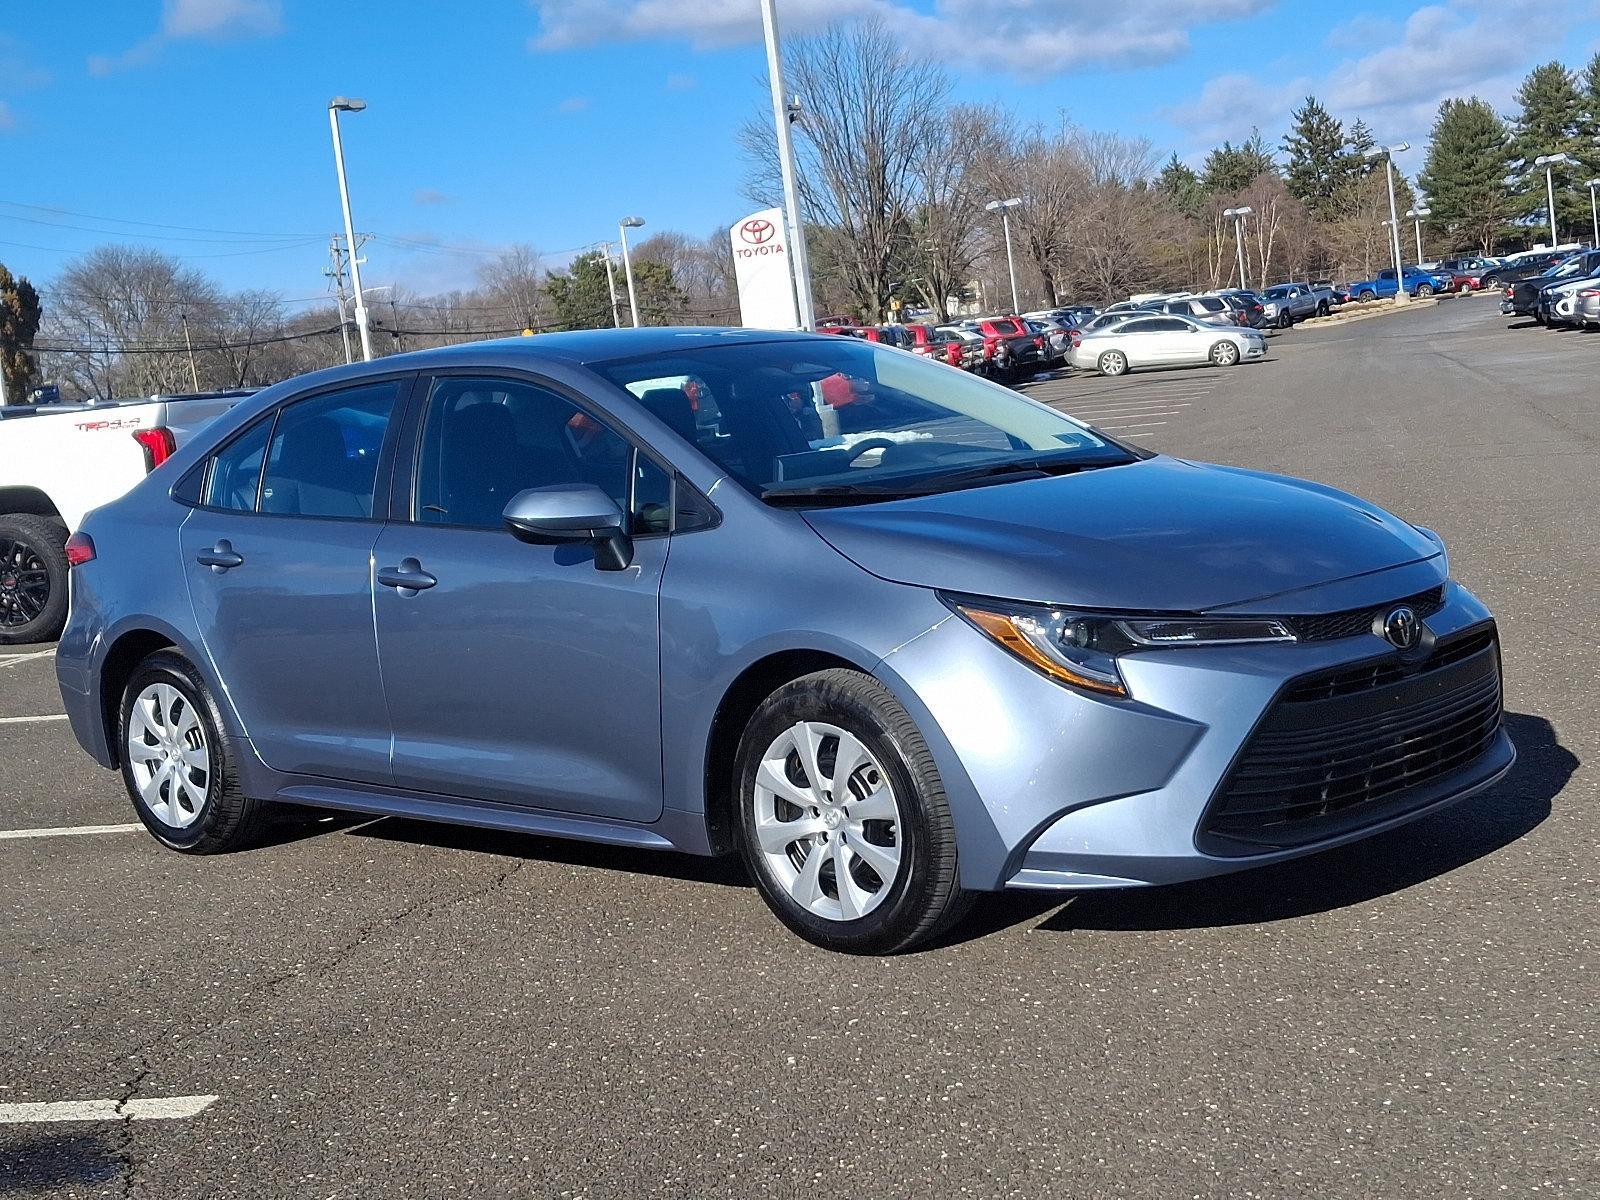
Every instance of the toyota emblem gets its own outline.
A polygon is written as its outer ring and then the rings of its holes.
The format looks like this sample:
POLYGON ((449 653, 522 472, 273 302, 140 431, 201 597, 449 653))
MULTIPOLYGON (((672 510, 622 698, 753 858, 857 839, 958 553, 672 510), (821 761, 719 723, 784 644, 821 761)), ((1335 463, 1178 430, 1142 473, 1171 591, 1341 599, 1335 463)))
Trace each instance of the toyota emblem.
POLYGON ((1405 605, 1391 610, 1384 619, 1382 625, 1382 636, 1398 649, 1407 650, 1415 646, 1419 638, 1421 625, 1413 609, 1405 605))
POLYGON ((775 225, 769 220, 758 218, 754 218, 744 222, 741 226, 739 231, 741 239, 752 245, 761 245, 771 240, 775 233, 775 225))

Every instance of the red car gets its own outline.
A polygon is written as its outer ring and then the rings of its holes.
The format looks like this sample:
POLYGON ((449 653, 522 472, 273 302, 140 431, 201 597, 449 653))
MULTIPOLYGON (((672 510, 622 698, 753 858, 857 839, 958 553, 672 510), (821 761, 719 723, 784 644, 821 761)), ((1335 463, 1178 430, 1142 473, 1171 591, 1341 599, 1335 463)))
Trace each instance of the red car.
POLYGON ((912 324, 904 327, 912 337, 912 343, 909 348, 915 353, 926 356, 959 368, 963 367, 965 355, 963 344, 959 339, 928 325, 912 324))
POLYGON ((964 323, 977 331, 984 337, 988 355, 999 372, 1006 375, 1019 375, 1026 371, 1036 371, 1044 368, 1048 363, 1045 338, 1031 332, 1021 318, 1013 315, 974 318, 964 323))

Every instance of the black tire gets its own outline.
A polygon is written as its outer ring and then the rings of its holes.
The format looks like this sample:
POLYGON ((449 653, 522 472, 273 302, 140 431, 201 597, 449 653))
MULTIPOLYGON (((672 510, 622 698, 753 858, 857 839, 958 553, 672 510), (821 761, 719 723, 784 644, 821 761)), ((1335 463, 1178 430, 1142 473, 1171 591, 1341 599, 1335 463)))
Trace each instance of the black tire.
POLYGON ((1127 357, 1122 351, 1109 350, 1102 353, 1097 360, 1097 369, 1102 376, 1114 377, 1126 374, 1130 368, 1127 357))
POLYGON ((1293 324, 1293 316, 1286 311, 1280 314, 1277 323, 1279 329, 1289 329, 1293 324))
POLYGON ((742 856, 766 903, 783 924, 800 937, 828 950, 859 954, 891 954, 907 950, 946 931, 966 912, 973 896, 959 885, 955 832, 945 792, 927 745, 904 709, 883 685, 865 673, 831 668, 785 684, 765 700, 752 717, 741 740, 736 760, 739 839, 742 856), (900 820, 892 825, 901 856, 900 869, 877 906, 855 920, 835 920, 815 913, 797 902, 774 873, 757 841, 755 781, 762 754, 783 732, 804 721, 824 722, 854 735, 876 759, 899 805, 900 820))
POLYGON ((1316 314, 1319 317, 1325 317, 1329 315, 1330 309, 1328 302, 1324 300, 1319 302, 1317 307, 1316 314))
POLYGON ((1434 290, 1431 285, 1425 283, 1419 285, 1416 291, 1417 298, 1429 298, 1433 296, 1434 290))
POLYGON ((1237 345, 1231 341, 1223 340, 1213 344, 1208 355, 1210 362, 1214 365, 1220 367, 1230 367, 1238 365, 1242 357, 1237 345))
POLYGON ((1371 302, 1376 298, 1375 293, 1369 290, 1357 292, 1356 299, 1359 303, 1365 304, 1371 302))
POLYGON ((0 645, 52 641, 60 635, 68 615, 68 564, 64 549, 69 531, 59 518, 19 514, 0 516, 0 645))
POLYGON ((120 702, 116 749, 124 782, 136 813, 149 832, 167 848, 187 854, 216 854, 243 848, 256 839, 266 822, 266 803, 245 796, 239 788, 235 750, 213 697, 191 662, 174 650, 155 652, 138 665, 130 677, 120 702), (169 684, 192 710, 204 733, 208 764, 203 801, 193 822, 185 827, 169 823, 156 816, 141 794, 137 768, 127 750, 135 700, 152 684, 169 684))

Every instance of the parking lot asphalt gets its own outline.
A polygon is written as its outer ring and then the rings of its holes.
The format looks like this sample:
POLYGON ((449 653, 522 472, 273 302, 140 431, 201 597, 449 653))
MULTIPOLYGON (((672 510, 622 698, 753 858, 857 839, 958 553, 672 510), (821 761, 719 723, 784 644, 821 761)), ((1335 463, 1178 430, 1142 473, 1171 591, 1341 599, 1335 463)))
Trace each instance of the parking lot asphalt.
MULTIPOLYGON (((1600 336, 1509 328, 1490 300, 1473 298, 1329 330, 1307 326, 1273 338, 1267 361, 1235 368, 1041 380, 1031 392, 1160 451, 1306 476, 1352 490, 1446 535, 1455 572, 1495 608, 1503 633, 1509 726, 1521 756, 1512 776, 1492 792, 1387 836, 1287 866, 1169 889, 1063 897, 991 896, 948 939, 923 952, 887 960, 835 957, 793 939, 771 918, 734 865, 392 821, 288 823, 261 849, 207 860, 166 853, 138 831, 0 840, 0 1104, 195 1098, 178 1120, 116 1119, 0 1124, 0 1194, 99 1197, 794 1195, 1508 1197, 1600 1195, 1600 955, 1596 954, 1600 641, 1600 336)), ((63 722, 9 720, 60 713, 49 658, 0 653, 0 830, 131 822, 118 780, 80 754, 63 722)))

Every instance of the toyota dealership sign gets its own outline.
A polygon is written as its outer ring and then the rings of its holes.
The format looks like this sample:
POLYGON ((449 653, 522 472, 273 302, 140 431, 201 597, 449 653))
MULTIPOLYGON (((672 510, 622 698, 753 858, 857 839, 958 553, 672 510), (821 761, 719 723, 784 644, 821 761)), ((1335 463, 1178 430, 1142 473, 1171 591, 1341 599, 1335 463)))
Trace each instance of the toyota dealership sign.
POLYGON ((782 209, 772 208, 752 214, 733 225, 730 232, 743 325, 751 328, 796 329, 800 324, 792 277, 788 239, 782 209))

